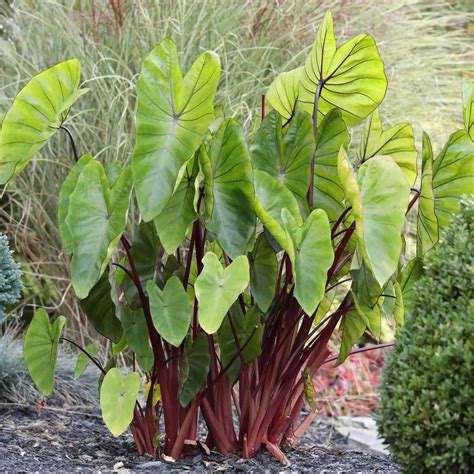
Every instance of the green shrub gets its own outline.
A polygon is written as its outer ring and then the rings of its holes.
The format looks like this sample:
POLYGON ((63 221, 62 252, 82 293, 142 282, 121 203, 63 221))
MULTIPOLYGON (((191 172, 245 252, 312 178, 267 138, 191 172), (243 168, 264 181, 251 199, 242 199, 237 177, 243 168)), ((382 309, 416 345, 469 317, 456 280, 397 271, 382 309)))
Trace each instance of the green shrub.
POLYGON ((20 271, 19 264, 15 263, 12 256, 12 252, 9 247, 8 241, 6 236, 0 233, 0 324, 4 319, 6 306, 14 304, 18 302, 20 297, 22 287, 21 278, 22 272, 20 271))
POLYGON ((378 422, 381 435, 385 438, 396 461, 408 472, 471 472, 474 465, 474 387, 473 383, 474 365, 474 322, 473 313, 474 291, 472 283, 474 274, 474 200, 470 200, 462 204, 462 212, 451 224, 443 235, 442 243, 427 257, 425 272, 415 287, 413 313, 408 318, 400 334, 394 349, 388 357, 381 387, 381 397, 378 413, 378 422))

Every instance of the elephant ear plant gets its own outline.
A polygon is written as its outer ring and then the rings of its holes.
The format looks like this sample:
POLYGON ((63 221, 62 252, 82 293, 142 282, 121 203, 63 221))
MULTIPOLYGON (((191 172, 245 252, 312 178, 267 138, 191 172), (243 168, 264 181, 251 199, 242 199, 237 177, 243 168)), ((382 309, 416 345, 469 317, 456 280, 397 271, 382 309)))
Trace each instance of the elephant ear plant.
MULTIPOLYGON (((342 45, 336 45, 331 15, 327 13, 304 65, 278 76, 269 88, 260 127, 249 141, 237 121, 222 116, 214 106, 220 75, 220 59, 212 52, 204 52, 184 75, 174 43, 165 39, 146 57, 137 85, 136 143, 130 166, 101 162, 88 153, 79 158, 64 182, 59 197, 59 224, 65 249, 71 256, 71 282, 90 321, 101 335, 112 342, 108 361, 97 357, 97 344, 79 348, 78 376, 90 359, 102 373, 100 399, 104 421, 115 437, 130 427, 139 452, 178 458, 197 442, 199 415, 207 426, 206 446, 226 454, 239 449, 247 459, 265 447, 284 464, 288 462, 280 446, 295 444, 315 417, 313 377, 321 366, 332 361, 342 363, 365 332, 380 348, 388 345, 410 307, 413 282, 421 270, 423 256, 438 240, 438 230, 458 209, 459 196, 472 188, 474 149, 472 138, 472 88, 465 86, 466 128, 455 132, 435 160, 428 137, 424 136, 419 190, 414 187, 417 176, 417 154, 412 127, 405 123, 386 128, 377 111, 388 87, 383 64, 373 38, 363 34, 342 45), (406 262, 402 234, 406 216, 418 200, 417 258, 406 262), (136 199, 141 218, 132 236, 127 221, 131 199, 136 199), (350 127, 365 120, 365 126, 350 147, 350 127), (328 346, 330 339, 341 341, 339 354, 332 355, 328 346), (116 367, 117 354, 130 365, 116 367)), ((81 95, 78 60, 62 62, 32 79, 19 94, 3 121, 0 175, 3 183, 15 176, 58 128, 68 132, 63 123, 74 101, 81 95)), ((55 362, 65 318, 59 317, 52 324, 44 310, 38 310, 26 334, 24 352, 33 380, 46 395, 53 390, 55 362)))

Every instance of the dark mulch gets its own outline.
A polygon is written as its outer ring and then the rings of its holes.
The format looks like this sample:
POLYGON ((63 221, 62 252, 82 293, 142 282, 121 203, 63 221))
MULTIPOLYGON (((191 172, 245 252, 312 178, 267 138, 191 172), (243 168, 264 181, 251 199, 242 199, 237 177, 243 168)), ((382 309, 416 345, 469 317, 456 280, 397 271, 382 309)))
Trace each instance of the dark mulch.
POLYGON ((397 468, 389 457, 351 449, 347 445, 346 440, 332 431, 330 427, 316 422, 297 448, 286 453, 292 465, 285 469, 267 453, 263 452, 253 459, 244 461, 237 456, 224 456, 214 453, 207 455, 197 452, 173 464, 137 455, 130 434, 124 435, 116 439, 109 434, 96 410, 37 409, 10 405, 0 407, 0 472, 33 472, 83 471, 87 472, 108 471, 164 472, 199 471, 284 472, 397 472, 397 468))

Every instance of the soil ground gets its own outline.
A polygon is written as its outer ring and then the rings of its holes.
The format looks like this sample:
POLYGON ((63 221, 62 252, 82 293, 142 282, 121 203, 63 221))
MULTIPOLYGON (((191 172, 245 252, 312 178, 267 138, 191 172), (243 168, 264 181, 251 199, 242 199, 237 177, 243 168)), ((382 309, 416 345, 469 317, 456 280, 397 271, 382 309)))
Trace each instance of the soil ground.
POLYGON ((0 472, 113 472, 181 472, 185 471, 200 472, 204 471, 261 472, 316 472, 320 473, 339 472, 349 473, 358 472, 398 472, 396 465, 386 456, 349 448, 345 438, 335 433, 327 423, 315 422, 298 447, 285 453, 292 464, 289 468, 284 468, 265 451, 249 461, 236 456, 225 456, 212 452, 208 455, 196 452, 174 463, 138 456, 135 450, 132 437, 128 433, 118 438, 113 438, 106 428, 97 410, 76 407, 69 410, 54 408, 39 409, 34 407, 0 404, 0 472))

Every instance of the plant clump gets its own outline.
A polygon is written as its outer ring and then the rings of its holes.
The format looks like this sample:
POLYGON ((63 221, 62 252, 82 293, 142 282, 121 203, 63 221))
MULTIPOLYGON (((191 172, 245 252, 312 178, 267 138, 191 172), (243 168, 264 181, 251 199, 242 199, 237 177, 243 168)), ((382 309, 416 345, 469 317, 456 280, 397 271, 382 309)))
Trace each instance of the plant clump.
POLYGON ((381 434, 389 445, 391 453, 402 468, 408 472, 472 472, 474 465, 474 387, 472 380, 474 369, 474 265, 474 200, 470 199, 462 204, 461 212, 442 235, 442 243, 427 256, 423 275, 414 287, 413 311, 408 317, 393 349, 387 359, 380 391, 381 396, 378 411, 378 425, 381 434))

